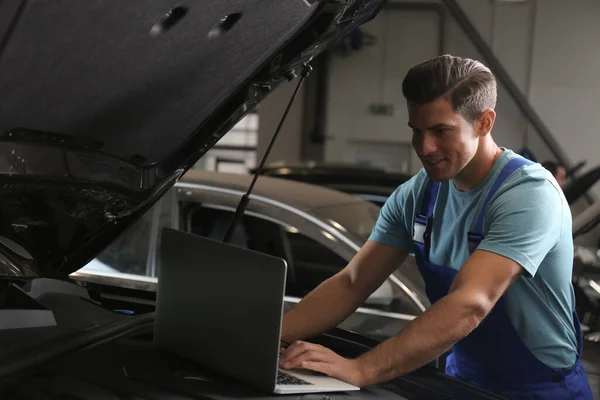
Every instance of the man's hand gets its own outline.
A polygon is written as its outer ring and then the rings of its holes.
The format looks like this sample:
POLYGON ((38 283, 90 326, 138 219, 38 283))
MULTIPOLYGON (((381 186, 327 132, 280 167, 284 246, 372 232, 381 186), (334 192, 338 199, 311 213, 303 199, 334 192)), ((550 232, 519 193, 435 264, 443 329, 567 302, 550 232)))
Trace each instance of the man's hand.
POLYGON ((280 367, 287 369, 295 368, 299 367, 319 372, 359 387, 363 386, 363 374, 358 361, 354 359, 347 359, 342 357, 326 347, 302 341, 296 341, 284 351, 280 359, 280 367))

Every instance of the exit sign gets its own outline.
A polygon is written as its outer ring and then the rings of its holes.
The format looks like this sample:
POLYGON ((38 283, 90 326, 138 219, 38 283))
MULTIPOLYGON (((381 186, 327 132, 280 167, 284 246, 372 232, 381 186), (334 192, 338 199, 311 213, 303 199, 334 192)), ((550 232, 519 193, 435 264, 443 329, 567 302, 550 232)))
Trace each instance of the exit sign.
POLYGON ((369 113, 370 115, 379 116, 392 116, 394 113, 394 105, 391 103, 371 103, 368 108, 369 113))

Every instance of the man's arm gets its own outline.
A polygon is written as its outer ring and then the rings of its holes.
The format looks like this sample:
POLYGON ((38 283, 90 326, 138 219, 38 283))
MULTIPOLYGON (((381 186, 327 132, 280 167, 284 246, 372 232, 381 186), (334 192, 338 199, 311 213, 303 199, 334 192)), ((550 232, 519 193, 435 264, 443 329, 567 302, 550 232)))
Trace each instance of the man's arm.
POLYGON ((368 241, 345 268, 337 274, 325 281, 306 296, 291 310, 283 316, 282 341, 289 343, 317 335, 338 325, 358 308, 385 280, 392 272, 402 264, 408 254, 387 246, 372 241, 368 241))
POLYGON ((510 259, 493 253, 477 250, 458 273, 447 296, 443 297, 420 316, 407 325, 399 334, 359 358, 358 363, 363 384, 372 384, 387 381, 425 365, 441 355, 476 328, 488 314, 505 291, 524 272, 519 264, 510 259))
POLYGON ((357 309, 380 286, 391 273, 403 263, 413 246, 411 233, 407 230, 402 212, 412 213, 412 203, 408 200, 417 178, 424 178, 421 173, 396 189, 381 209, 377 222, 369 239, 343 270, 331 278, 325 281, 310 293, 295 307, 283 316, 282 340, 289 344, 295 341, 315 336, 338 325, 357 309))
POLYGON ((360 386, 365 386, 390 380, 427 364, 447 351, 454 343, 468 335, 487 315, 504 292, 521 274, 523 270, 516 262, 493 253, 477 250, 458 273, 448 294, 411 322, 395 336, 381 343, 372 350, 353 360, 344 359, 326 348, 305 342, 298 342, 286 350, 282 362, 283 368, 293 368, 299 366, 319 371, 360 386))

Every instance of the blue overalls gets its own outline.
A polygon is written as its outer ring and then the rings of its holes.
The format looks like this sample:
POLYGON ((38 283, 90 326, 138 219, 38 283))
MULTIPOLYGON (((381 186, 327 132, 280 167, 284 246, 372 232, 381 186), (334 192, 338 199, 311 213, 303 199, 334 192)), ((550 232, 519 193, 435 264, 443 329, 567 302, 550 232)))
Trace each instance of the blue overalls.
MULTIPOLYGON (((558 399, 592 399, 591 390, 580 361, 582 346, 582 336, 577 315, 573 315, 573 323, 578 337, 579 345, 577 361, 572 368, 564 369, 553 369, 543 363, 534 356, 520 339, 505 310, 502 297, 490 313, 479 326, 466 337, 455 344, 446 362, 446 374, 516 400, 537 399, 553 400, 558 399)), ((416 218, 413 240, 416 260, 426 285, 426 292, 432 304, 447 294, 454 278, 458 271, 450 267, 437 265, 429 261, 433 215, 440 183, 429 181, 425 190, 420 211, 416 218)), ((532 162, 518 156, 507 163, 492 186, 468 237, 470 253, 474 251, 483 238, 483 220, 488 203, 505 179, 522 166, 532 162)))

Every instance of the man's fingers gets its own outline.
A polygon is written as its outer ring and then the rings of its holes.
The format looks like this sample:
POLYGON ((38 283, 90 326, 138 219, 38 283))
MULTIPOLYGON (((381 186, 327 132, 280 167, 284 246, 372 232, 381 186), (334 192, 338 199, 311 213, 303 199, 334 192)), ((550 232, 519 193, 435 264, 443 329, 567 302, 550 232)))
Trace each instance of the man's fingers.
POLYGON ((283 352, 281 359, 281 364, 283 364, 293 360, 304 353, 308 351, 317 351, 318 349, 322 349, 322 346, 317 345, 305 342, 295 342, 283 352))
POLYGON ((298 356, 298 355, 303 353, 307 348, 308 346, 304 343, 306 342, 294 342, 294 343, 287 348, 286 348, 281 357, 282 361, 287 361, 298 356))
POLYGON ((307 350, 295 357, 284 361, 282 367, 287 369, 296 367, 301 366, 301 362, 310 361, 320 362, 328 360, 327 354, 323 352, 318 349, 307 349, 307 350))
POLYGON ((304 361, 302 362, 301 363, 301 367, 307 369, 322 373, 326 375, 331 376, 332 372, 332 365, 326 362, 316 361, 304 361))
POLYGON ((351 361, 340 356, 328 348, 310 343, 303 342, 301 343, 295 343, 290 346, 281 357, 280 366, 285 369, 300 367, 320 373, 351 383, 359 383, 355 366, 351 361))

